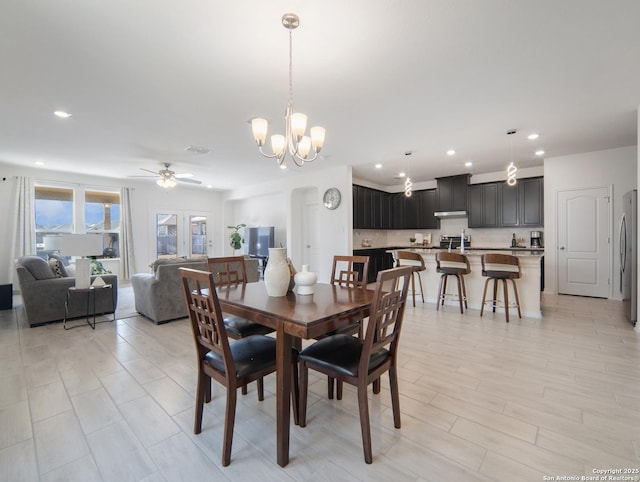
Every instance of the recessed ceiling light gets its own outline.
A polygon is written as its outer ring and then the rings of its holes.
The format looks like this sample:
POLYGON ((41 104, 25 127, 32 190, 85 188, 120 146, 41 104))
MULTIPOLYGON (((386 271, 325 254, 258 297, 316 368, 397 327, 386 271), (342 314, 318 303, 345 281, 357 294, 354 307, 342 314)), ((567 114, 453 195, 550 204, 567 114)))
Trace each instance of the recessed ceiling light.
POLYGON ((285 164, 281 164, 283 165, 280 165, 280 169, 285 170, 287 169, 287 166, 285 164))
POLYGON ((397 176, 402 178, 406 176, 406 173, 405 172, 401 172, 398 174, 399 175, 397 176))
POLYGON ((447 155, 451 156, 455 155, 456 151, 452 149, 451 149, 446 152, 447 155))
POLYGON ((43 166, 45 163, 42 161, 35 161, 35 163, 34 164, 38 166, 43 166))
POLYGON ((212 189, 214 187, 212 185, 208 185, 206 186, 208 189, 212 189))
POLYGON ((535 150, 535 155, 540 156, 544 155, 545 153, 545 151, 543 150, 537 150, 536 152, 535 150))
POLYGON ((470 167, 474 164, 470 161, 466 161, 468 162, 465 162, 465 167, 470 167))
POLYGON ((71 114, 64 111, 54 111, 54 115, 55 115, 60 118, 67 118, 71 117, 71 114))
POLYGON ((539 134, 537 133, 533 133, 529 135, 528 134, 528 139, 530 140, 534 140, 539 138, 539 134))
POLYGON ((375 163, 375 167, 376 169, 380 169, 382 168, 382 164, 378 163, 376 165, 375 163))

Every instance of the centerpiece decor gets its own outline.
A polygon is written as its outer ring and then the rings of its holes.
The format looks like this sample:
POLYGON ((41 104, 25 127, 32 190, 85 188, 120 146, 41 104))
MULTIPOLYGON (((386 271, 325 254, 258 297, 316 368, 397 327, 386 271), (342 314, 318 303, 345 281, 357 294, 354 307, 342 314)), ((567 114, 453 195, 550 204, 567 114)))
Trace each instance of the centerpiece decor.
POLYGON ((290 270, 290 266, 286 257, 286 248, 269 248, 269 257, 264 274, 264 281, 268 296, 277 297, 285 296, 289 288, 292 276, 290 270))
POLYGON ((298 272, 294 277, 297 288, 297 293, 300 295, 312 295, 314 292, 314 286, 317 281, 317 273, 309 271, 309 265, 302 265, 302 271, 298 272))

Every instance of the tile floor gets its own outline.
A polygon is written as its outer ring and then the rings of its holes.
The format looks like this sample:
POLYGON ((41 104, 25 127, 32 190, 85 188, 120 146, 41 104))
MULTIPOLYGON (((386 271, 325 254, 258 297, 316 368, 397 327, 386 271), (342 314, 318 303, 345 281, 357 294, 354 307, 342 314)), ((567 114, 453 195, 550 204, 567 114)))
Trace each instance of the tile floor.
MULTIPOLYGON (((364 464, 355 391, 346 386, 342 402, 326 400, 326 380, 314 376, 311 381, 307 428, 291 427, 291 463, 284 469, 275 463, 275 377, 265 380, 265 402, 257 402, 254 386, 239 400, 231 466, 220 467, 225 392, 216 385, 211 403, 206 406, 202 435, 192 434, 195 379, 193 345, 186 319, 159 326, 139 317, 120 312, 119 321, 65 331, 60 324, 28 329, 20 306, 0 313, 0 481, 87 481, 272 480, 542 481, 563 476, 594 476, 594 469, 640 469, 640 335, 623 319, 620 302, 561 296, 544 298, 544 319, 514 319, 507 325, 502 314, 480 316, 476 310, 461 316, 454 305, 436 313, 433 303, 408 307, 401 345, 401 430, 394 430, 386 379, 380 395, 370 395, 374 464, 364 464)), ((131 297, 123 286, 121 307, 131 297)), ((626 480, 640 480, 637 473, 626 480)))

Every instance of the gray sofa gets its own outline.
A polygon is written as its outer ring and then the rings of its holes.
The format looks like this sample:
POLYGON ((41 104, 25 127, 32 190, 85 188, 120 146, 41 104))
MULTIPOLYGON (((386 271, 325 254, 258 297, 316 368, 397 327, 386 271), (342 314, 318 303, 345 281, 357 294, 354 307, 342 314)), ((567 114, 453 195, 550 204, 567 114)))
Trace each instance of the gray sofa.
MULTIPOLYGON (((136 311, 157 324, 164 323, 175 319, 187 317, 187 310, 178 269, 182 267, 207 271, 207 258, 196 258, 190 259, 178 258, 176 259, 159 259, 151 265, 153 273, 136 273, 131 278, 134 295, 136 311)), ((246 259, 246 264, 248 281, 259 281, 258 260, 254 259, 246 259)))
MULTIPOLYGON (((75 277, 66 276, 66 269, 57 275, 46 260, 37 256, 23 256, 16 261, 16 269, 22 298, 27 320, 30 326, 35 326, 50 322, 63 320, 65 316, 65 303, 67 299, 68 288, 75 286, 75 277)), ((96 314, 110 314, 115 312, 117 305, 117 276, 112 274, 100 275, 106 284, 111 284, 113 289, 96 291, 96 303, 95 308, 96 314)), ((85 296, 78 294, 69 297, 69 319, 87 316, 87 300, 85 296)))

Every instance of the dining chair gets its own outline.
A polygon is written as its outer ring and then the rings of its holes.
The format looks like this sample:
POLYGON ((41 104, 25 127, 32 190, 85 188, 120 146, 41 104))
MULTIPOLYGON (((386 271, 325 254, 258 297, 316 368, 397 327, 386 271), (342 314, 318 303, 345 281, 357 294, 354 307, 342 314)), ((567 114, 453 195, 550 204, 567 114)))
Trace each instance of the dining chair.
POLYGON ((509 309, 511 305, 517 307, 519 318, 522 318, 518 288, 516 282, 522 275, 518 257, 511 255, 495 253, 481 255, 482 276, 487 277, 484 288, 480 316, 483 316, 485 304, 489 304, 495 314, 496 307, 504 307, 506 320, 507 324, 509 321, 509 309), (511 280, 516 301, 516 304, 510 304, 508 294, 508 280, 511 280), (493 296, 492 300, 486 301, 487 288, 491 280, 493 280, 493 296), (498 284, 502 280, 504 301, 500 302, 497 298, 498 284))
MULTIPOLYGON (((247 274, 245 260, 244 256, 230 256, 226 257, 220 257, 208 258, 208 269, 214 276, 214 280, 217 286, 238 286, 247 283, 247 274)), ((230 316, 228 315, 224 317, 224 325, 228 336, 233 339, 237 340, 254 335, 265 335, 273 332, 273 329, 238 316, 230 316)), ((247 394, 247 386, 242 387, 242 394, 247 394)))
MULTIPOLYGON (((244 387, 252 381, 258 381, 258 401, 264 401, 263 377, 276 371, 276 339, 262 335, 251 335, 231 343, 224 323, 212 273, 180 267, 180 274, 196 349, 198 372, 197 379, 194 433, 201 434, 204 403, 211 401, 211 378, 226 387, 227 392, 222 455, 222 465, 226 466, 230 464, 238 387, 244 387)), ((294 417, 298 422, 298 387, 297 370, 293 370, 293 391, 292 392, 294 417)))
POLYGON ((372 463, 371 439, 367 387, 378 379, 385 371, 389 373, 390 387, 394 427, 401 428, 397 370, 398 345, 406 303, 410 277, 412 272, 411 267, 399 267, 379 272, 364 338, 360 338, 339 334, 322 339, 302 350, 299 355, 300 378, 299 425, 303 428, 306 424, 306 412, 309 368, 356 387, 358 400, 365 463, 372 463))
MULTIPOLYGON (((366 289, 367 283, 369 260, 369 256, 334 255, 330 280, 330 284, 333 285, 366 289)), ((362 324, 363 320, 359 317, 348 319, 348 324, 340 329, 332 331, 322 336, 317 338, 318 339, 338 334, 342 334, 351 336, 357 334, 361 339, 362 335, 362 324)), ((334 381, 330 376, 328 379, 328 399, 334 399, 334 381)), ((336 382, 336 399, 342 400, 342 383, 336 382)))
POLYGON ((424 291, 420 272, 426 271, 424 259, 420 254, 410 251, 398 250, 394 253, 396 261, 396 266, 412 266, 413 270, 411 278, 411 284, 413 303, 413 307, 415 307, 415 297, 416 293, 415 284, 415 277, 417 276, 419 283, 421 292, 422 302, 425 303, 424 295, 424 291))

